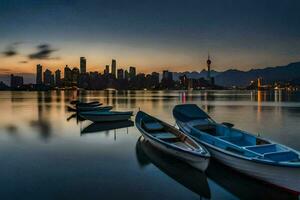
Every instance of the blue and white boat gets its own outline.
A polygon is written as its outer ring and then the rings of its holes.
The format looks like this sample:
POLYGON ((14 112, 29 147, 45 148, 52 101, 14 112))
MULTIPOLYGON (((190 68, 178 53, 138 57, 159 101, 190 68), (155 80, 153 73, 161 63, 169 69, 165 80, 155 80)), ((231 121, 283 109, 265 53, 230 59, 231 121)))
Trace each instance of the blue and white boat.
POLYGON ((192 104, 176 105, 173 110, 173 115, 179 128, 194 139, 200 144, 203 144, 210 152, 213 158, 230 167, 240 172, 288 190, 300 193, 300 153, 288 147, 274 142, 270 140, 252 134, 244 131, 233 128, 232 124, 226 123, 220 124, 211 119, 207 114, 196 105, 192 104))
POLYGON ((136 116, 135 123, 136 121, 136 126, 146 140, 150 142, 154 147, 179 159, 200 170, 205 171, 208 166, 209 162, 210 155, 208 151, 203 147, 196 142, 190 137, 184 133, 180 131, 174 127, 143 112, 139 111, 136 116))

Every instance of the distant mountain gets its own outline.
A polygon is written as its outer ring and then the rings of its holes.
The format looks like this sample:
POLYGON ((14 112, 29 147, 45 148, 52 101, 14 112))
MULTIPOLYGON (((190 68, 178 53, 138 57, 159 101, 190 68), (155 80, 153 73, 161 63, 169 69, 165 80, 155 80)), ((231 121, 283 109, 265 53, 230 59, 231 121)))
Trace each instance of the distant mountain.
MULTIPOLYGON (((183 75, 185 75, 189 78, 196 79, 202 78, 206 78, 207 76, 207 71, 205 70, 203 70, 200 72, 195 71, 191 72, 188 71, 184 72, 174 72, 173 75, 173 79, 175 80, 179 80, 179 77, 183 75)), ((219 72, 212 70, 211 72, 211 76, 213 77, 217 76, 220 72, 219 72)))
POLYGON ((252 80, 256 80, 260 76, 263 80, 263 84, 273 83, 275 81, 284 81, 282 82, 288 81, 299 80, 300 78, 300 62, 294 62, 296 63, 291 63, 285 66, 269 67, 262 69, 254 69, 247 71, 243 71, 231 69, 220 73, 215 77, 215 80, 216 84, 224 86, 248 86, 251 81, 252 80))

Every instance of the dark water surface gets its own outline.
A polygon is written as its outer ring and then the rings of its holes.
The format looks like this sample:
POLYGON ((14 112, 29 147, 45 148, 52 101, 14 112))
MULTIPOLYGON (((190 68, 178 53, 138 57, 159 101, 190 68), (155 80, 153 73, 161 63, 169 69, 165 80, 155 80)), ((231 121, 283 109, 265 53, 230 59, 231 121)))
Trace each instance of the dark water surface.
POLYGON ((212 116, 218 122, 226 121, 232 123, 237 127, 260 135, 300 150, 300 93, 273 92, 229 91, 195 91, 191 92, 175 91, 162 92, 138 91, 121 92, 109 91, 80 92, 74 91, 54 91, 50 92, 0 92, 0 199, 175 199, 298 199, 298 197, 235 172, 212 160, 206 174, 202 173, 156 150, 141 138, 137 129, 131 124, 108 124, 99 126, 86 121, 81 121, 65 108, 70 100, 79 98, 87 101, 99 100, 105 104, 113 105, 116 110, 132 110, 136 113, 139 108, 173 125, 172 108, 179 103, 196 103, 212 116), (106 130, 117 126, 118 129, 106 130))

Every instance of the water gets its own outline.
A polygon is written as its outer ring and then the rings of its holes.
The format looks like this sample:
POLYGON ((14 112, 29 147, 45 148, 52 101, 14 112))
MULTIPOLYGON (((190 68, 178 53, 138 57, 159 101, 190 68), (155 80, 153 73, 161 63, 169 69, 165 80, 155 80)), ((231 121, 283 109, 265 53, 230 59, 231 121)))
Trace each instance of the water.
POLYGON ((89 121, 81 121, 69 112, 66 107, 70 100, 78 98, 85 100, 99 100, 106 104, 112 105, 118 110, 132 110, 136 112, 140 109, 149 113, 173 125, 172 108, 179 103, 196 103, 218 122, 226 121, 232 123, 237 127, 260 135, 300 150, 300 93, 235 91, 196 91, 192 92, 174 91, 133 91, 125 92, 103 91, 54 91, 50 92, 0 92, 0 199, 127 199, 131 198, 146 199, 240 199, 267 199, 271 198, 286 199, 299 199, 297 197, 237 173, 213 161, 206 174, 200 172, 156 150, 143 141, 137 129, 133 126, 123 128, 126 124, 114 124, 122 128, 114 130, 99 130, 109 128, 109 126, 93 126, 89 121))

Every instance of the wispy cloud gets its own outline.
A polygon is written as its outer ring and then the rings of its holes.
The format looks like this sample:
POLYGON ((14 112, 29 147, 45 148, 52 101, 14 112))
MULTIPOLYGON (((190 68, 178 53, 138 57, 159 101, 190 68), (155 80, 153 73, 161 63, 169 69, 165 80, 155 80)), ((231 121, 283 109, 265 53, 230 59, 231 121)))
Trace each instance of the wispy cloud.
POLYGON ((0 68, 0 74, 8 74, 12 73, 12 70, 8 68, 0 68))
POLYGON ((54 59, 58 59, 60 58, 51 57, 52 53, 58 50, 54 49, 52 49, 52 47, 48 44, 41 44, 37 46, 37 52, 30 54, 28 56, 29 59, 38 59, 43 60, 54 59))
POLYGON ((17 46, 21 44, 21 42, 15 42, 11 44, 6 47, 6 49, 1 53, 6 57, 10 57, 14 56, 18 54, 17 47, 17 46))
POLYGON ((24 64, 28 63, 28 61, 19 61, 19 63, 24 64))

